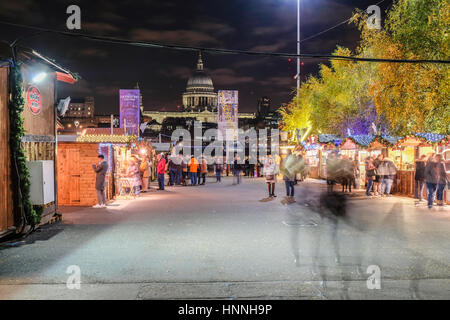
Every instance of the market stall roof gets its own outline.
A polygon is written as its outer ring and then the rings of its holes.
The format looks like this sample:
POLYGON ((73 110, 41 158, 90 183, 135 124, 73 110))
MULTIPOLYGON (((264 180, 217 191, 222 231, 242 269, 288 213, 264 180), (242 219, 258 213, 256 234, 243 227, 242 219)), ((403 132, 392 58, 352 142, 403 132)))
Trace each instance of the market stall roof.
POLYGON ((110 128, 87 128, 82 131, 81 135, 77 138, 76 142, 81 142, 104 143, 118 143, 122 144, 124 143, 128 143, 133 136, 124 135, 124 128, 113 128, 113 135, 110 128))
POLYGON ((397 136, 381 135, 380 137, 388 143, 393 145, 397 143, 402 137, 397 136))
POLYGON ((415 136, 422 138, 431 143, 437 143, 441 142, 446 139, 447 140, 449 140, 450 136, 450 135, 437 134, 433 133, 415 133, 415 136))
POLYGON ((338 143, 342 140, 340 136, 332 134, 319 134, 318 139, 319 143, 326 143, 324 144, 331 143, 338 143))
MULTIPOLYGON (((81 77, 76 73, 72 72, 66 68, 57 63, 52 59, 43 55, 35 50, 34 49, 20 46, 16 46, 17 55, 16 59, 22 62, 31 63, 29 62, 36 61, 42 63, 46 65, 55 71, 57 80, 60 81, 67 82, 72 84, 76 82, 81 77)), ((8 63, 13 64, 13 56, 10 44, 5 41, 0 41, 0 63, 8 63)))
POLYGON ((301 145, 303 149, 307 151, 312 150, 316 150, 320 148, 320 145, 318 144, 306 144, 305 142, 301 142, 301 145))
POLYGON ((348 137, 348 138, 352 139, 355 143, 363 147, 368 147, 375 137, 374 135, 353 135, 348 137))

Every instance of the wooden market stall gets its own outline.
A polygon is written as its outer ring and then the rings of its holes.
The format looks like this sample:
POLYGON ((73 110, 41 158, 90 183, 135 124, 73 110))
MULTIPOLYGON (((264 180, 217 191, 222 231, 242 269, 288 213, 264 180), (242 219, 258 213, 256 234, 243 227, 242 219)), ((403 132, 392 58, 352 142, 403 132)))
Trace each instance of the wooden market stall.
POLYGON ((360 171, 361 185, 365 185, 366 181, 366 176, 365 163, 366 159, 370 156, 375 158, 380 155, 386 156, 388 152, 388 147, 393 146, 401 137, 397 137, 385 135, 376 135, 374 136, 368 135, 363 143, 365 147, 360 149, 358 156, 360 167, 360 171))
MULTIPOLYGON (((393 192, 408 196, 413 197, 415 192, 415 181, 414 179, 416 166, 415 162, 423 155, 429 156, 434 153, 442 153, 449 140, 448 136, 429 133, 417 133, 413 135, 409 135, 399 140, 395 145, 388 149, 388 156, 392 159, 399 170, 393 186, 393 192)), ((426 195, 424 191, 424 196, 426 195)))
POLYGON ((338 135, 328 134, 318 134, 318 142, 321 146, 319 150, 319 179, 326 179, 327 175, 326 166, 326 162, 327 158, 332 151, 337 151, 337 145, 341 144, 342 139, 338 135))
POLYGON ((322 147, 318 142, 318 138, 315 136, 310 136, 306 142, 301 142, 301 146, 307 167, 309 177, 315 179, 319 179, 320 159, 320 151, 322 147))
POLYGON ((21 228, 15 232, 22 232, 27 225, 43 224, 49 221, 55 214, 57 209, 56 194, 55 164, 56 154, 56 107, 55 102, 57 85, 58 81, 73 83, 77 80, 71 72, 58 65, 52 60, 31 49, 16 46, 14 56, 8 43, 0 42, 0 114, 3 120, 0 126, 0 183, 5 186, 0 194, 0 236, 6 231, 21 228), (12 150, 12 145, 20 146, 12 150), (29 184, 30 188, 24 187, 29 184))

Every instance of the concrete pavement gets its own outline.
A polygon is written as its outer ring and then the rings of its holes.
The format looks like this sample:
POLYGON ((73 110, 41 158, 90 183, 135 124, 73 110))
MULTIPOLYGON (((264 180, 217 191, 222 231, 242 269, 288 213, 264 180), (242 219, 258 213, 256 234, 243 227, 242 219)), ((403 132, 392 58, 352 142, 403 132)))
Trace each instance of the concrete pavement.
MULTIPOLYGON (((232 299, 248 298, 259 299, 450 299, 450 211, 446 208, 415 207, 412 199, 396 197, 369 199, 359 197, 350 199, 348 218, 335 223, 303 205, 304 196, 299 196, 296 203, 284 206, 280 201, 284 194, 284 184, 278 183, 276 188, 277 198, 268 202, 259 202, 268 193, 263 179, 243 179, 243 185, 231 186, 231 178, 225 178, 221 184, 209 183, 205 186, 187 187, 167 187, 165 191, 152 191, 135 200, 121 200, 106 209, 80 208, 63 208, 63 221, 40 229, 21 243, 0 245, 0 298, 5 299, 148 299, 209 298, 232 299), (70 274, 66 273, 68 266, 79 266, 81 273, 81 289, 68 289, 66 283, 70 274), (365 272, 370 265, 380 268, 381 289, 368 289, 367 280, 372 275, 365 272)), ((308 181, 296 186, 296 194, 314 197, 324 186, 308 181)))

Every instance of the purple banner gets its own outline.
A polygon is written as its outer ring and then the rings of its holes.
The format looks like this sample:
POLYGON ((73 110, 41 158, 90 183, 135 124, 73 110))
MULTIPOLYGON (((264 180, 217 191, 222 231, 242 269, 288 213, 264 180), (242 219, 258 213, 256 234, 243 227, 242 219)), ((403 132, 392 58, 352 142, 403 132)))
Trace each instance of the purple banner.
POLYGON ((140 90, 138 89, 126 90, 128 89, 120 89, 120 128, 126 128, 126 132, 130 135, 135 134, 133 135, 139 136, 140 112, 140 90))
POLYGON ((237 139, 238 127, 238 90, 218 90, 218 125, 219 135, 223 140, 227 140, 237 139), (229 137, 226 136, 227 130, 233 135, 229 137))

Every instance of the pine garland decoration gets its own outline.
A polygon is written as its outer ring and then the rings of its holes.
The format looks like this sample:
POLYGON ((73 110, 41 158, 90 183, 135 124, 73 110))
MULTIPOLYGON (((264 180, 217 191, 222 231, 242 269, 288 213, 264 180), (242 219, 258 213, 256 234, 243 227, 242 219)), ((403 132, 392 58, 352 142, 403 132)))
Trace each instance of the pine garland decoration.
POLYGON ((34 226, 40 222, 41 216, 36 212, 30 199, 30 174, 26 162, 25 154, 21 144, 21 140, 26 131, 23 126, 24 122, 22 115, 25 102, 23 95, 23 81, 21 72, 20 63, 16 63, 12 68, 11 73, 11 90, 12 96, 9 107, 10 123, 10 137, 11 163, 13 170, 13 175, 16 175, 16 167, 17 165, 18 177, 18 187, 22 196, 21 199, 27 222, 33 226, 34 226))

